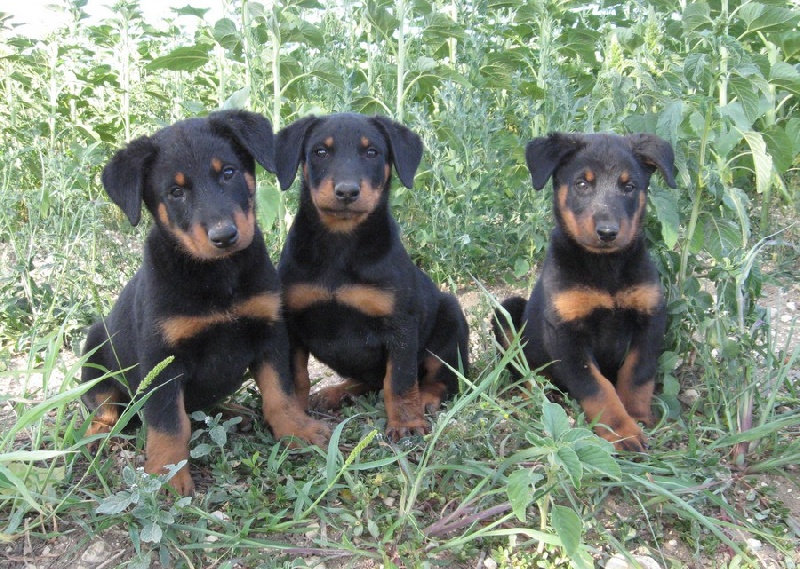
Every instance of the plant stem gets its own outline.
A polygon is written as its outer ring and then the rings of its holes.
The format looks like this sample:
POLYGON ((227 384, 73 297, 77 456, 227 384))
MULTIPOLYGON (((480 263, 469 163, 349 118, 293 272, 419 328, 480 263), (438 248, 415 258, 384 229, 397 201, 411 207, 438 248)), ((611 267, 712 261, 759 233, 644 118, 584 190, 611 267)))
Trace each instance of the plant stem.
POLYGON ((697 174, 695 182, 695 193, 689 222, 681 254, 680 268, 677 280, 679 290, 681 290, 687 276, 688 266, 688 257, 690 248, 697 225, 699 216, 702 193, 704 186, 704 170, 706 148, 711 127, 712 113, 710 108, 706 110, 703 134, 700 143, 700 148, 697 163, 697 174))
POLYGON ((406 0, 397 0, 397 16, 399 21, 398 34, 397 61, 397 89, 396 118, 399 122, 403 122, 404 116, 404 85, 406 49, 405 36, 406 0))

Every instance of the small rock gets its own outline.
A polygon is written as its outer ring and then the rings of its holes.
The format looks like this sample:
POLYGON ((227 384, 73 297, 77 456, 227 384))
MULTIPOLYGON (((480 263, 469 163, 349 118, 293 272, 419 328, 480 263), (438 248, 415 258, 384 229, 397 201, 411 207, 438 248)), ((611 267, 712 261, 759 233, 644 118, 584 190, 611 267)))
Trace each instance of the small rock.
POLYGON ((693 404, 699 398, 699 394, 697 390, 693 388, 690 388, 683 391, 683 397, 688 404, 693 404))
POLYGON ((104 540, 97 540, 90 544, 84 553, 80 556, 80 562, 88 566, 95 566, 106 560, 110 555, 106 548, 104 540))
POLYGON ((748 538, 746 541, 748 549, 753 552, 755 552, 762 548, 762 544, 759 540, 752 538, 748 538))
POLYGON ((483 560, 483 567, 486 569, 497 569, 498 564, 495 560, 490 557, 488 557, 483 560))
POLYGON ((790 314, 784 314, 780 316, 780 321, 783 323, 788 323, 793 320, 794 317, 790 314))
POLYGON ((789 310, 794 312, 795 311, 797 306, 795 302, 794 301, 790 301, 788 302, 787 302, 786 306, 789 310))

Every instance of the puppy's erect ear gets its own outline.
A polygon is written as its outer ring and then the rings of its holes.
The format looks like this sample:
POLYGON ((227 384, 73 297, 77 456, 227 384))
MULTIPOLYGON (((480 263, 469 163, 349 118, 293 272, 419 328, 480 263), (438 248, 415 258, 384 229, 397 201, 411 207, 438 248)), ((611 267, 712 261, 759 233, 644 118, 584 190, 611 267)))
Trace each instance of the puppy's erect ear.
POLYGON ((102 175, 102 182, 107 193, 115 204, 119 206, 127 216, 131 224, 136 226, 141 218, 141 208, 147 175, 146 171, 158 151, 157 145, 146 135, 130 142, 127 147, 116 152, 104 169, 102 175))
POLYGON ((412 188, 415 174, 421 160, 423 152, 423 145, 419 136, 403 125, 383 116, 374 116, 373 120, 384 133, 391 148, 393 162, 401 183, 408 188, 412 188))
POLYGON ((280 130, 276 136, 276 169, 281 189, 285 191, 291 186, 295 178, 298 166, 303 159, 304 146, 307 134, 312 125, 319 120, 312 115, 298 120, 280 130))
POLYGON ((531 176, 533 187, 537 190, 541 190, 563 161, 583 147, 584 143, 579 135, 574 135, 559 133, 552 133, 545 137, 538 137, 527 144, 525 153, 527 165, 531 176))
POLYGON ((276 172, 274 152, 274 137, 270 121, 260 114, 242 110, 226 110, 211 113, 208 117, 212 129, 235 141, 242 147, 266 170, 272 173, 276 172))
POLYGON ((633 134, 625 136, 630 142, 634 154, 641 163, 652 170, 656 168, 660 171, 667 185, 672 188, 676 188, 677 185, 673 175, 674 165, 674 155, 672 147, 670 143, 655 135, 649 134, 633 134))

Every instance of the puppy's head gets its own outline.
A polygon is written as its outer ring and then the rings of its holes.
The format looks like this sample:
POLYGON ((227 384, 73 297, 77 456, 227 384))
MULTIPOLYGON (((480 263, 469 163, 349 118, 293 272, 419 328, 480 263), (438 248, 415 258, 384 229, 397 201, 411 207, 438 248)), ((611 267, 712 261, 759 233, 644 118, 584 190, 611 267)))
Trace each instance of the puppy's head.
POLYGON ((651 175, 658 168, 669 187, 677 187, 673 175, 674 161, 672 145, 656 136, 645 134, 621 136, 609 134, 555 134, 535 139, 526 146, 526 159, 535 189, 540 190, 552 176, 554 192, 554 210, 557 222, 567 235, 585 250, 595 253, 609 253, 622 250, 638 239, 645 210, 648 185, 651 175))
POLYGON ((375 211, 388 203, 392 163, 396 169, 401 182, 408 188, 412 188, 414 175, 421 160, 423 148, 420 138, 405 126, 381 116, 370 117, 349 113, 299 119, 281 130, 276 137, 276 165, 281 188, 287 190, 295 178, 298 167, 302 162, 303 187, 326 230, 337 233, 350 233, 375 211))
POLYGON ((201 119, 187 119, 165 128, 150 136, 140 137, 115 154, 103 171, 102 180, 107 193, 135 226, 140 221, 143 202, 159 226, 173 236, 188 255, 198 260, 214 260, 244 249, 251 244, 255 231, 255 161, 271 172, 275 172, 273 135, 270 122, 260 115, 244 111, 220 111, 201 119))

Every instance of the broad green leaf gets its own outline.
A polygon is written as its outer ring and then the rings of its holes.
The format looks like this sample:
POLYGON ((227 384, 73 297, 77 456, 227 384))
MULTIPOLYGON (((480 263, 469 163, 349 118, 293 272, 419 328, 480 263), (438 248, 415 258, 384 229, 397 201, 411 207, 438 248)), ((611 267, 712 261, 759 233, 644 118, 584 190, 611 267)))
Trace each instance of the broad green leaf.
POLYGON ((752 124, 762 114, 759 110, 761 94, 757 89, 753 79, 749 77, 735 76, 730 78, 728 85, 730 89, 730 93, 735 96, 741 105, 749 123, 752 124))
POLYGON ((156 523, 151 522, 146 524, 142 529, 140 536, 141 540, 146 543, 159 543, 161 540, 163 532, 159 525, 156 523))
POLYGON ((604 440, 602 445, 592 441, 580 445, 576 447, 576 453, 584 469, 600 473, 605 476, 618 481, 622 475, 620 467, 618 462, 612 454, 613 445, 604 440))
POLYGON ((739 226, 731 221, 717 218, 707 214, 703 229, 704 239, 700 250, 708 252, 712 257, 718 261, 722 261, 729 258, 737 248, 741 247, 741 235, 739 226))
POLYGON ((198 44, 191 47, 181 47, 174 50, 169 54, 155 59, 144 67, 150 71, 162 69, 174 71, 194 71, 206 64, 209 60, 209 53, 211 46, 204 44, 198 44))
POLYGON ((222 106, 222 109, 227 110, 242 109, 246 109, 250 93, 250 87, 246 86, 238 90, 225 100, 222 106))
POLYGON ((688 3, 682 14, 681 18, 685 32, 690 33, 697 31, 703 28, 710 28, 713 23, 710 16, 710 10, 709 5, 705 2, 693 2, 688 3))
POLYGON ((532 469, 521 469, 515 471, 508 476, 508 480, 506 486, 506 492, 513 512, 520 522, 526 522, 527 513, 527 508, 531 502, 533 491, 531 480, 532 469))
POLYGON ((213 38, 224 48, 229 50, 233 50, 239 45, 240 41, 239 33, 234 22, 228 18, 222 18, 216 22, 212 34, 213 38))
POLYGON ((583 474, 583 467, 577 454, 572 447, 564 446, 558 449, 556 453, 558 460, 564 468, 573 486, 577 489, 581 489, 583 474))
POLYGON ((760 194, 768 190, 773 170, 773 164, 771 156, 767 153, 767 149, 765 141, 760 133, 752 131, 748 131, 741 133, 750 148, 754 164, 756 181, 756 190, 760 194))
POLYGON ((650 190, 650 194, 649 198, 654 208, 656 217, 661 225, 661 232, 663 241, 668 249, 674 248, 678 241, 680 224, 680 212, 679 208, 678 197, 672 192, 653 186, 650 190))
POLYGON ((800 19, 800 11, 776 6, 768 6, 754 2, 743 3, 739 11, 739 15, 747 26, 747 33, 762 32, 788 32, 795 31, 794 29, 800 19))
POLYGON ((513 273, 514 277, 518 279, 528 274, 530 267, 529 263, 526 258, 518 257, 514 263, 513 273))
POLYGON ((770 67, 769 78, 769 83, 773 84, 783 89, 790 91, 796 95, 800 94, 800 71, 794 66, 784 62, 777 62, 770 67))
POLYGON ((172 10, 178 15, 184 15, 195 16, 202 19, 209 10, 208 8, 197 8, 190 5, 187 5, 181 8, 173 8, 172 10))
POLYGON ((750 202, 745 192, 738 188, 728 188, 723 197, 723 203, 729 208, 736 213, 741 231, 741 246, 746 247, 750 237, 750 222, 748 213, 748 209, 750 202))
POLYGON ((580 517, 572 510, 563 506, 558 505, 554 505, 551 512, 551 523, 554 530, 561 540, 566 554, 569 557, 576 555, 580 547, 583 527, 580 517))
POLYGON ((96 509, 96 513, 101 514, 118 514, 126 510, 130 504, 135 503, 135 497, 128 491, 120 491, 113 495, 105 498, 96 509))
POLYGON ((675 100, 665 107, 659 115, 657 123, 657 134, 671 142, 673 145, 677 145, 679 137, 678 134, 683 118, 683 103, 679 100, 675 100))
POLYGON ((549 401, 545 399, 543 402, 542 413, 542 420, 545 433, 553 439, 557 441, 570 427, 568 417, 561 405, 549 401))
POLYGON ((792 154, 800 154, 800 117, 793 117, 786 122, 785 134, 792 140, 792 154))

